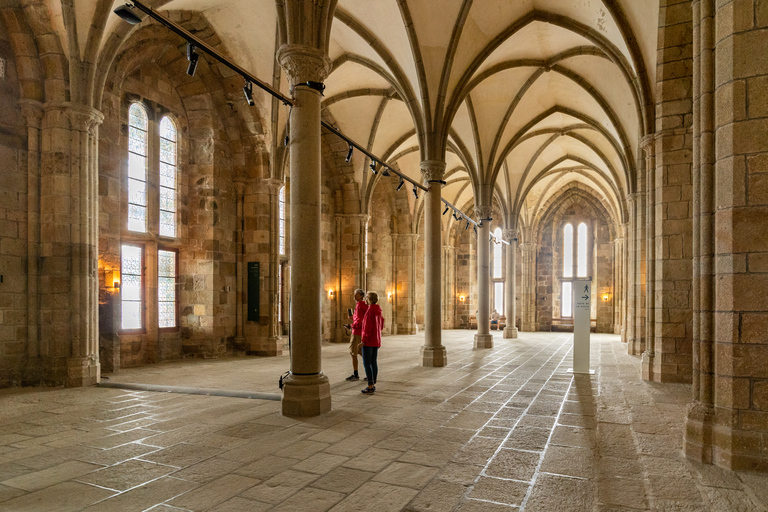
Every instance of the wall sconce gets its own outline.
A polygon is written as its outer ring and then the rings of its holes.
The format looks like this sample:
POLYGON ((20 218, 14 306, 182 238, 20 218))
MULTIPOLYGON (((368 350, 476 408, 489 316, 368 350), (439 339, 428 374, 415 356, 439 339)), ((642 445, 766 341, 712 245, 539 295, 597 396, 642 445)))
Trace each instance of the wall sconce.
POLYGON ((465 301, 465 297, 464 295, 460 295, 459 300, 463 303, 465 301))
POLYGON ((391 301, 392 299, 392 294, 390 291, 388 294, 388 301, 391 301))
POLYGON ((328 291, 329 300, 334 298, 334 290, 332 289, 328 291))
POLYGON ((105 270, 105 286, 113 291, 118 291, 120 287, 120 272, 116 270, 105 270))
POLYGON ((605 303, 606 302, 610 300, 610 295, 606 294, 602 295, 602 299, 605 303))

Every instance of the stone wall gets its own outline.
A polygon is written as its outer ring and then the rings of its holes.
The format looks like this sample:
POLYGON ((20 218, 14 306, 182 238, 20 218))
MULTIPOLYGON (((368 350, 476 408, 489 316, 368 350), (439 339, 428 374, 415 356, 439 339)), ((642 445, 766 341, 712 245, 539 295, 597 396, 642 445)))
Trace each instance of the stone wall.
POLYGON ((28 221, 27 212, 28 169, 27 136, 26 122, 19 106, 20 91, 15 61, 8 36, 0 23, 0 58, 5 60, 5 77, 0 79, 0 274, 2 278, 0 285, 0 387, 40 383, 39 371, 35 371, 31 358, 37 355, 37 347, 28 342, 27 262, 28 221))

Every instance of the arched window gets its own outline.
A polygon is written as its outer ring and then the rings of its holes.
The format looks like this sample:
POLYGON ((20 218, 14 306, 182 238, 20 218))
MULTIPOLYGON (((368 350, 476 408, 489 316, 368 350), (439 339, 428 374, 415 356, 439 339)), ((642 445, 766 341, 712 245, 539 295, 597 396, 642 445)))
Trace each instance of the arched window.
POLYGON ((144 109, 139 104, 135 103, 129 107, 129 137, 128 160, 128 230, 138 232, 147 232, 147 144, 148 118, 144 109))
POLYGON ((120 286, 121 306, 121 330, 138 330, 144 328, 143 301, 143 278, 144 256, 143 247, 125 244, 121 248, 121 277, 122 281, 120 286))
POLYGON ((587 277, 587 227, 585 223, 580 223, 578 227, 578 242, 577 259, 578 263, 577 274, 578 277, 587 277))
POLYGON ((500 314, 504 315, 504 299, 503 262, 503 252, 501 240, 502 236, 501 228, 496 228, 493 233, 495 238, 491 241, 492 247, 492 283, 493 307, 500 314))
POLYGON ((166 115, 160 122, 159 200, 159 235, 169 237, 177 237, 176 217, 177 203, 176 197, 177 177, 177 151, 176 147, 177 137, 177 131, 173 121, 166 115))
POLYGON ((573 277, 573 228, 570 223, 565 225, 564 229, 563 248, 563 277, 573 277))
POLYGON ((286 230, 285 227, 286 222, 285 207, 285 185, 280 189, 278 198, 279 206, 279 254, 284 255, 286 246, 285 243, 286 230))

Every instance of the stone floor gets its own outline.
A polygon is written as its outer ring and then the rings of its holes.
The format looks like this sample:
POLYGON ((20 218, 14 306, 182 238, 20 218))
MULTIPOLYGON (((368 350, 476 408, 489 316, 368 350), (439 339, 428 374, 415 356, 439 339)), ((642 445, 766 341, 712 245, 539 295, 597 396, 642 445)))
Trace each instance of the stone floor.
MULTIPOLYGON (((751 473, 733 473, 687 461, 680 450, 684 411, 689 398, 689 386, 647 383, 640 379, 639 362, 614 335, 592 336, 592 360, 597 375, 574 378, 569 374, 571 334, 522 333, 518 340, 504 340, 495 332, 496 349, 472 351, 472 331, 444 331, 450 366, 438 370, 415 366, 423 336, 385 337, 380 357, 379 391, 373 396, 360 395, 363 384, 344 382, 351 366, 344 345, 324 346, 324 370, 332 380, 333 412, 304 422, 280 416, 276 401, 98 388, 47 390, 6 390, 0 393, 0 511, 217 511, 490 511, 767 511, 768 477, 751 473)), ((188 361, 127 370, 108 376, 110 381, 275 392, 277 377, 289 366, 286 356, 277 358, 188 361)))

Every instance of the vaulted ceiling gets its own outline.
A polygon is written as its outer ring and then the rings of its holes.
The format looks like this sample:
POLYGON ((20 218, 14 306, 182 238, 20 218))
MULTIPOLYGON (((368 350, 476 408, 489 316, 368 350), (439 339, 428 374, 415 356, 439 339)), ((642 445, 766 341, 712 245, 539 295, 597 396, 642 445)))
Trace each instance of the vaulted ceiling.
MULTIPOLYGON (((445 157, 448 173, 442 197, 461 207, 493 201, 509 226, 529 223, 552 196, 575 181, 589 187, 618 223, 626 220, 626 197, 633 191, 641 139, 653 130, 658 0, 338 0, 328 52, 334 67, 326 82, 324 108, 343 132, 418 181, 420 161, 445 157)), ((175 0, 149 2, 161 11, 200 11, 221 40, 231 58, 269 83, 275 75, 276 11, 274 0, 175 0)), ((88 27, 98 2, 75 1, 77 26, 88 27)), ((352 160, 357 178, 363 183, 371 179, 364 157, 356 152, 352 160)), ((59 0, 51 0, 54 27, 66 32, 59 0)), ((102 48, 121 22, 110 14, 102 40, 102 48)), ((269 97, 262 96, 260 103, 266 118, 272 117, 269 97)), ((87 43, 87 30, 77 32, 80 49, 87 43)), ((285 109, 280 109, 275 127, 281 127, 285 109)), ((419 210, 416 199, 410 198, 414 212, 419 210)), ((278 85, 288 92, 284 77, 278 85)), ((382 178, 376 186, 389 186, 382 178)))

